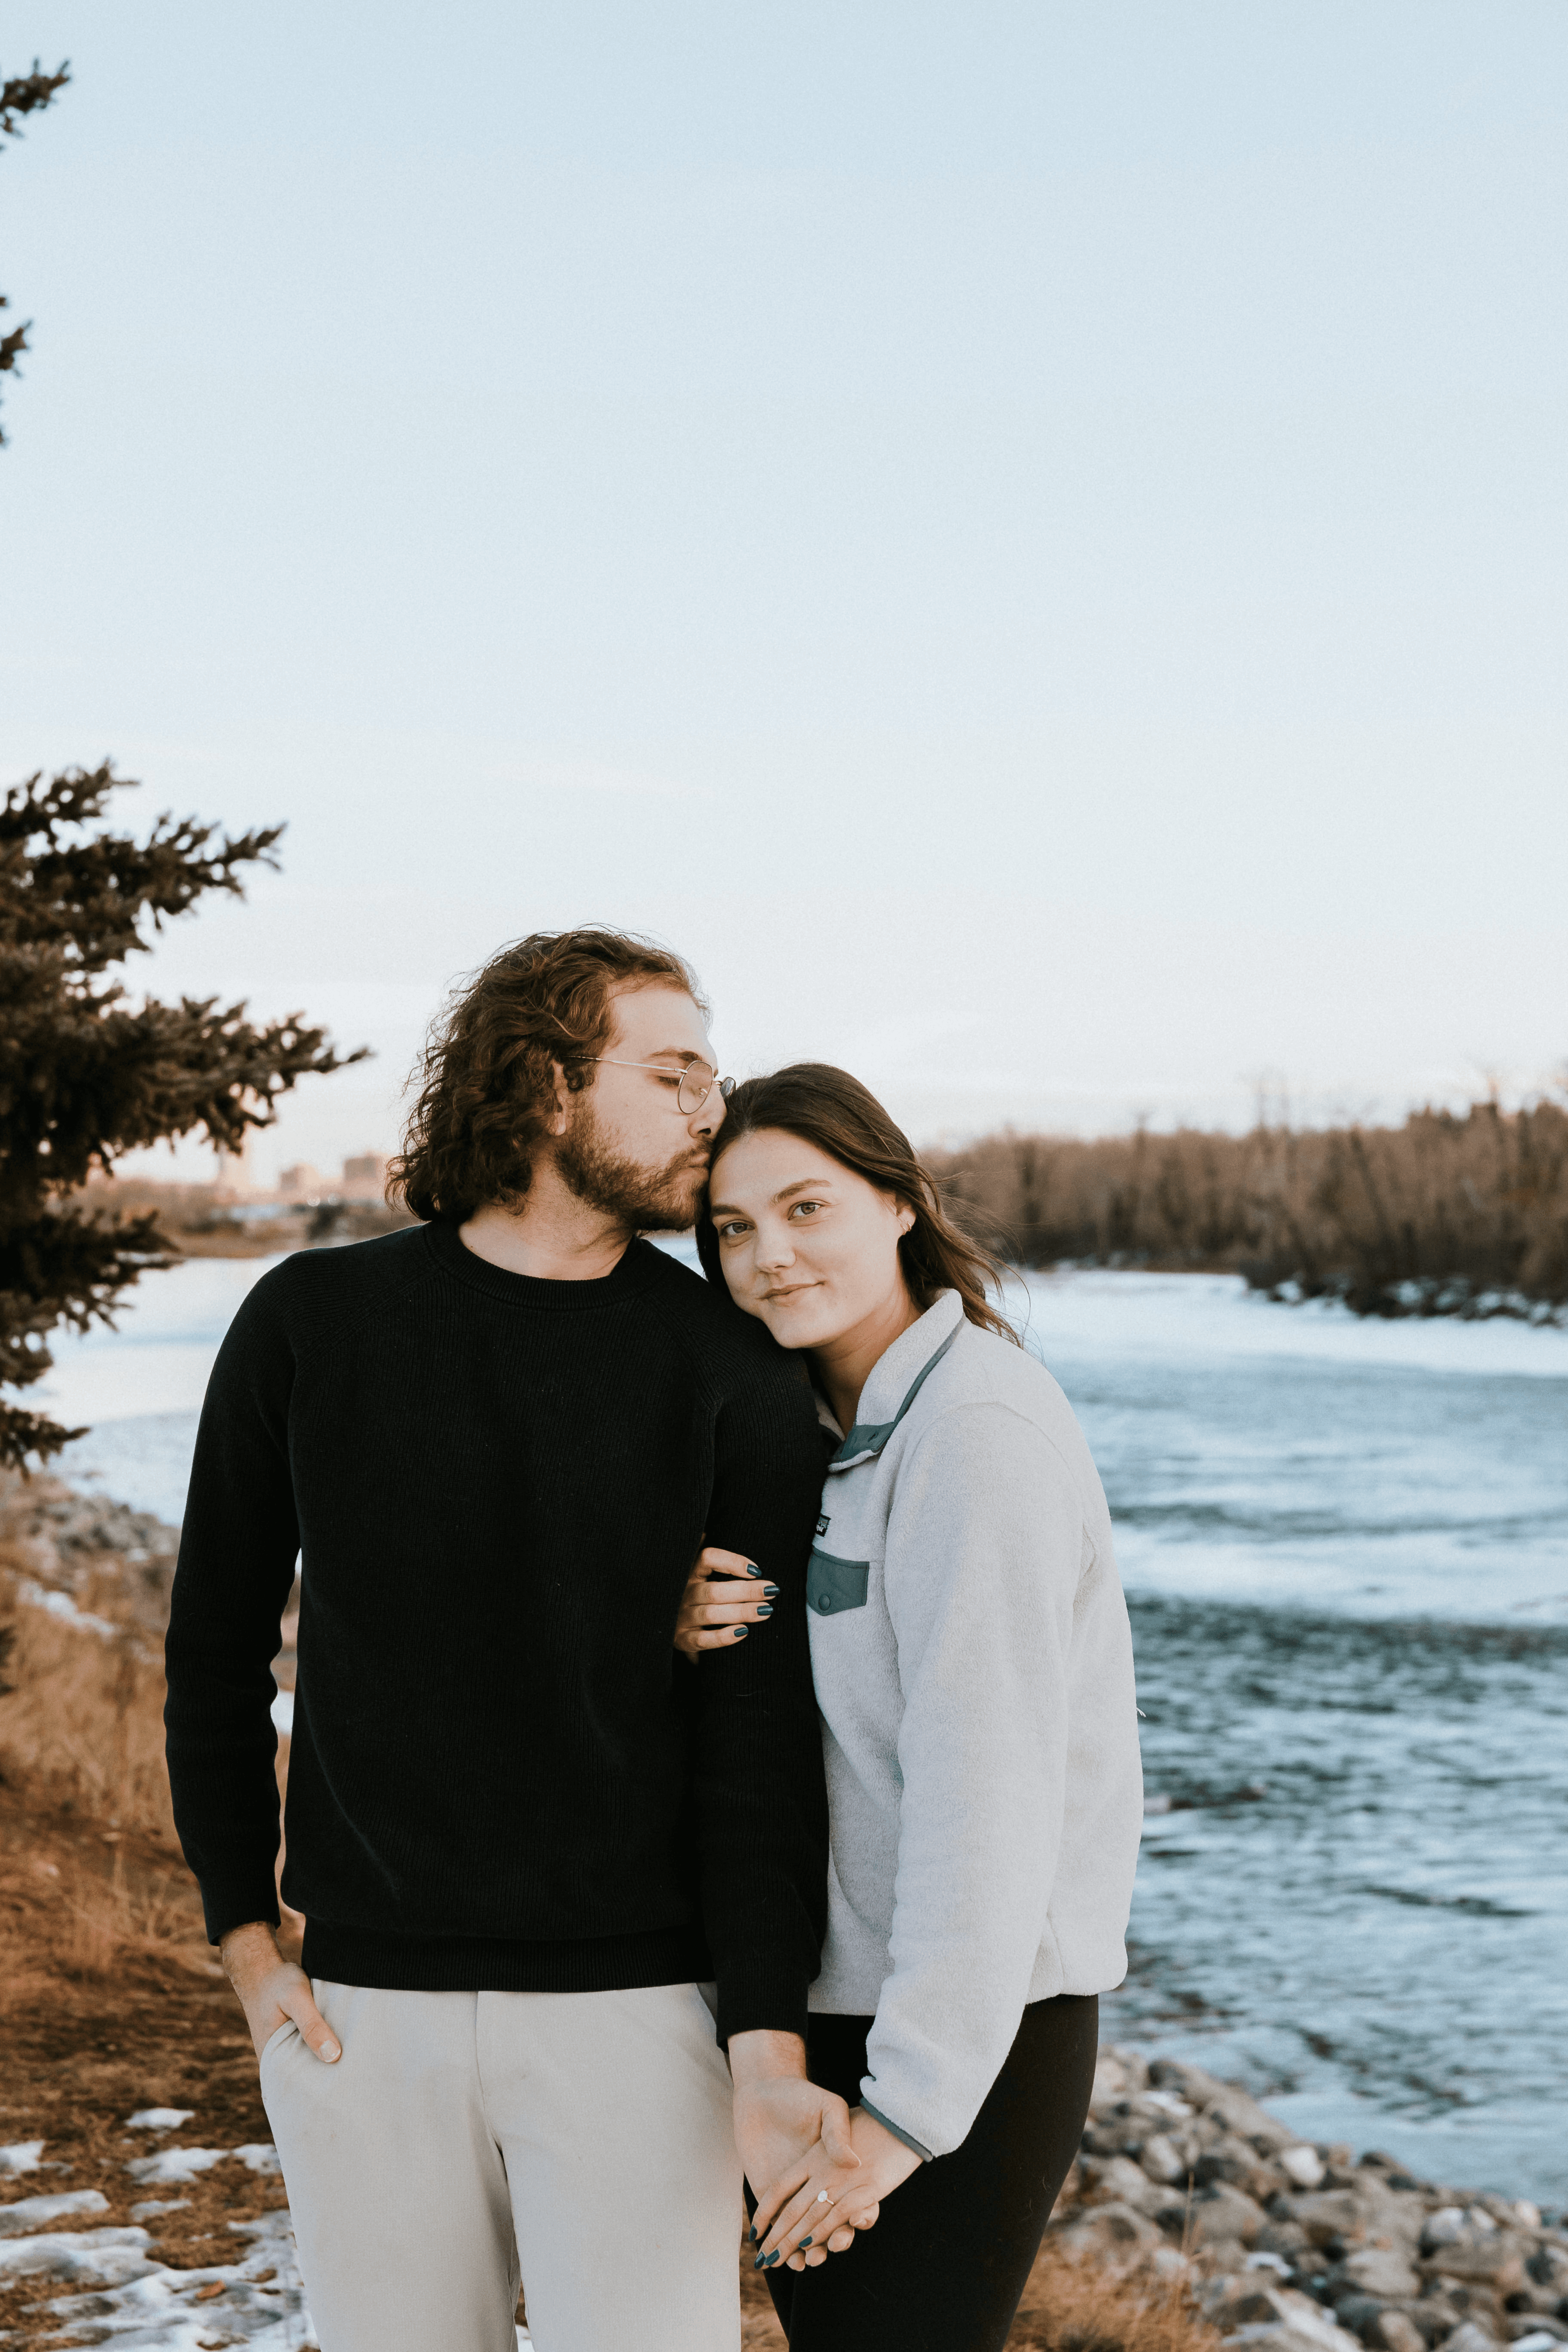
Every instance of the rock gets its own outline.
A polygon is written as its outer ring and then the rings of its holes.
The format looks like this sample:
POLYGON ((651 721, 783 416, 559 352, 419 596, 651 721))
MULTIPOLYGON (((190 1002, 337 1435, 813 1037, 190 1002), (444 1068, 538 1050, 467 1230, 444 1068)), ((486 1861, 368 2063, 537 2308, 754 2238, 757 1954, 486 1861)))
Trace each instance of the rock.
POLYGON ((1555 2352, 1555 2347, 1568 2338, 1568 2322, 1553 2318, 1543 2320, 1538 2315, 1509 2315, 1504 2321, 1505 2336, 1515 2352, 1522 2352, 1522 2347, 1528 2347, 1528 2352, 1555 2352))
POLYGON ((1118 2053, 1110 2049, 1101 2049, 1098 2056, 1090 2100, 1090 2113, 1125 2096, 1127 2089, 1127 2072, 1118 2053))
POLYGON ((1152 2128, 1155 2128, 1131 2112, 1129 2103, 1122 2101, 1113 2109, 1090 2120, 1082 2136, 1081 2147, 1086 2153, 1101 2158, 1122 2154, 1137 2161, 1152 2128))
MULTIPOLYGON (((1251 2141, 1226 2129, 1215 2129, 1193 2168, 1194 2177, 1201 2186, 1218 2180, 1241 2188, 1261 2204, 1286 2185, 1275 2167, 1261 2160, 1251 2141)), ((1217 2116, 1204 2118, 1204 2122, 1213 2126, 1220 2124, 1217 2116)))
MULTIPOLYGON (((1420 2242, 1423 2252, 1432 2252, 1441 2247, 1458 2242, 1476 2233, 1466 2209, 1456 2206, 1447 2206, 1437 2210, 1427 2216, 1422 2230, 1420 2242)), ((1490 2218, 1483 2212, 1480 2216, 1480 2228, 1483 2234, 1493 2227, 1490 2218)))
POLYGON ((1224 2339, 1230 2344, 1258 2346, 1260 2352, 1360 2352, 1359 2340, 1337 2325, 1311 2298, 1295 2290, 1283 2288, 1267 2291, 1273 2315, 1269 2320, 1244 2324, 1224 2339))
POLYGON ((1335 2302, 1335 2314, 1340 2325, 1364 2343, 1373 2342, 1373 2331, 1381 2317, 1384 2306, 1375 2296, 1352 2290, 1335 2302))
POLYGON ((1523 2286, 1525 2275, 1521 2243, 1515 2237, 1495 2231, 1489 2236, 1469 2237, 1437 2246, 1425 2263, 1428 2274, 1453 2280, 1485 2284, 1501 2296, 1523 2286))
POLYGON ((1461 2322, 1446 2339, 1446 2352, 1498 2352, 1498 2339, 1476 2321, 1468 2319, 1461 2322))
POLYGON ((1190 2260, 1176 2248, 1163 2244, 1144 2257, 1157 2276, 1167 2278, 1187 2277, 1193 2269, 1190 2260))
POLYGON ((1211 2323, 1226 2336, 1246 2326, 1281 2323, 1283 2315, 1277 2291, 1256 2281, 1226 2276, 1210 2282, 1209 2290, 1199 2298, 1203 2311, 1211 2323))
POLYGON ((1297 2189, 1306 2191, 1314 2190, 1322 2183, 1325 2168, 1315 2148, 1309 2144, 1299 2143, 1280 2150, 1275 2160, 1297 2189))
POLYGON ((1411 2318, 1398 2310, 1385 2309, 1379 2313, 1376 2322, 1369 2332, 1368 2341, 1384 2352, 1426 2352, 1426 2338, 1411 2318))
POLYGON ((1218 2181, 1194 2192, 1185 2218, 1193 2244, 1204 2247, 1228 2241, 1251 2245, 1265 2225, 1266 2217, 1261 2208, 1247 2195, 1228 2184, 1218 2181))
POLYGON ((1301 2227, 1312 2246, 1328 2247, 1335 2239, 1358 2243, 1366 2234, 1364 2215, 1354 2190, 1348 2189, 1327 2189, 1281 2198, 1276 2207, 1284 2206, 1289 2216, 1301 2227))
POLYGON ((1065 2223, 1051 2228, 1051 2237, 1067 2253, 1097 2256, 1123 2254, 1132 2248, 1157 2244, 1161 2234, 1153 2221, 1129 2206, 1113 2202, 1081 2210, 1065 2223))
POLYGON ((1271 2215, 1259 2233, 1256 2242, 1260 2260, 1265 2254, 1282 2258, 1291 2269, 1300 2267, 1301 2259, 1310 2252, 1310 2242, 1304 2230, 1293 2220, 1281 2220, 1271 2215))
POLYGON ((1163 2133, 1157 2133, 1142 2143, 1140 2159, 1142 2169, 1150 2179, 1165 2186, 1183 2186, 1188 2176, 1187 2165, 1169 2137, 1163 2133))
POLYGON ((1085 2158, 1080 2166, 1084 2180, 1084 2201, 1090 2206, 1116 2203, 1127 2205, 1152 2219, 1169 2201, 1167 2189, 1155 2185, 1137 2165, 1123 2156, 1085 2158))
POLYGON ((1331 2288, 1342 2282, 1349 2290, 1389 2302, 1415 2297, 1422 2283, 1414 2266, 1398 2251, 1368 2245, 1347 2255, 1331 2276, 1331 2288))
POLYGON ((1297 2220, 1315 2245, 1330 2248, 1337 2239, 1342 2251, 1372 2240, 1413 2246, 1421 2223, 1421 2210, 1416 2201, 1393 2189, 1376 2173, 1350 2175, 1351 2185, 1280 2197, 1272 2201, 1271 2210, 1277 2218, 1297 2220))
POLYGON ((1121 2045, 1105 2045, 1099 2052, 1090 2105, 1091 2114, 1121 2099, 1135 2096, 1146 2088, 1149 2079, 1149 2063, 1138 2051, 1121 2045))

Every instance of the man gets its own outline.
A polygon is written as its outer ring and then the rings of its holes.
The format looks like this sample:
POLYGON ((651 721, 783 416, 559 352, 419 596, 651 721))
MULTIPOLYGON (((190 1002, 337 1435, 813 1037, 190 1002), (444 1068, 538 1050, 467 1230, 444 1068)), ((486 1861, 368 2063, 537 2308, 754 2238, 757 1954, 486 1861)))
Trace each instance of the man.
POLYGON ((431 1043, 397 1180, 421 1226, 353 1247, 296 1255, 256 1285, 223 1344, 202 1416, 168 1634, 168 1756, 179 1834, 257 2046, 314 2318, 329 2352, 510 2352, 520 2259, 535 2338, 552 2352, 736 2352, 739 2150, 759 2188, 823 2134, 837 2157, 845 2110, 805 2082, 803 2031, 826 1914, 826 1803, 803 1600, 823 1465, 813 1400, 796 1362, 641 1232, 690 1226, 724 1104, 695 982, 677 957, 613 932, 534 936, 498 956, 454 1002, 431 1043), (686 1576, 704 1537, 750 1562, 773 1603, 770 1634, 689 1667, 671 1649, 686 1576), (279 1951, 271 1661, 298 1553, 303 1580, 282 1895, 307 1919, 301 1968, 279 1951), (715 1979, 717 2034, 700 1987, 715 1979))

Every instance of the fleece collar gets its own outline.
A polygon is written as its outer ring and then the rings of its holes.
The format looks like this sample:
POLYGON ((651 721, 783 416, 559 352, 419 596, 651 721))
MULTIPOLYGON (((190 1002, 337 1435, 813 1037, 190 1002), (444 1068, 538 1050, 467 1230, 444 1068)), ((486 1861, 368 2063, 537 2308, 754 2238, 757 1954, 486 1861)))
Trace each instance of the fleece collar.
MULTIPOLYGON (((845 1435, 827 1466, 829 1475, 853 1467, 879 1454, 911 1405, 925 1381, 952 1347, 963 1319, 962 1300, 956 1289, 943 1291, 931 1308, 896 1339, 874 1366, 861 1394, 856 1425, 845 1435)), ((818 1416, 835 1431, 837 1426, 823 1410, 818 1416)))

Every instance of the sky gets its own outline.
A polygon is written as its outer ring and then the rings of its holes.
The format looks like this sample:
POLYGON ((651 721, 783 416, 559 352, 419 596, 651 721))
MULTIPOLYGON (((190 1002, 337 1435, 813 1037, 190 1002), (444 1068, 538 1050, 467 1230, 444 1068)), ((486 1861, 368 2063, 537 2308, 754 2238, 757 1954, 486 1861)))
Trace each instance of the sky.
POLYGON ((678 945, 712 996, 720 1062, 741 1074, 807 1055, 854 1068, 922 1142, 1012 1123, 1080 1132, 1255 1115, 1397 1117, 1415 1102, 1546 1087, 1568 1058, 1563 877, 1568 856, 1568 13, 1557 0, 922 5, 499 5, 213 7, 188 0, 10 0, 0 69, 71 59, 72 87, 0 160, 0 280, 33 345, 0 410, 0 781, 113 755, 134 824, 168 807, 242 828, 287 819, 282 873, 174 928, 132 974, 138 985, 306 1013, 375 1059, 290 1097, 258 1168, 391 1148, 423 1028, 454 979, 528 930, 605 920, 678 945))

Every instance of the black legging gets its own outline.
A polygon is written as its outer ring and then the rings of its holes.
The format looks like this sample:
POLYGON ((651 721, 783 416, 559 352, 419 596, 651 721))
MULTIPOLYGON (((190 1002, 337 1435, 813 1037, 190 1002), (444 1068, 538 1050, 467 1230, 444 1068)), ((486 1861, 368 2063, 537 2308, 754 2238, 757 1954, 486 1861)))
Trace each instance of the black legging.
MULTIPOLYGON (((1098 2037, 1098 1998, 1061 1996, 1026 2007, 1012 2049, 968 2136, 957 2151, 923 2164, 883 2202, 876 2226, 816 2269, 793 2273, 781 2263, 766 2273, 774 2304, 793 2352, 1002 2352, 1058 2192, 1079 2146, 1092 2087, 1098 2037)), ((866 2068, 870 2018, 814 2014, 809 2022, 808 2058, 811 2079, 856 2105, 866 2068)))

